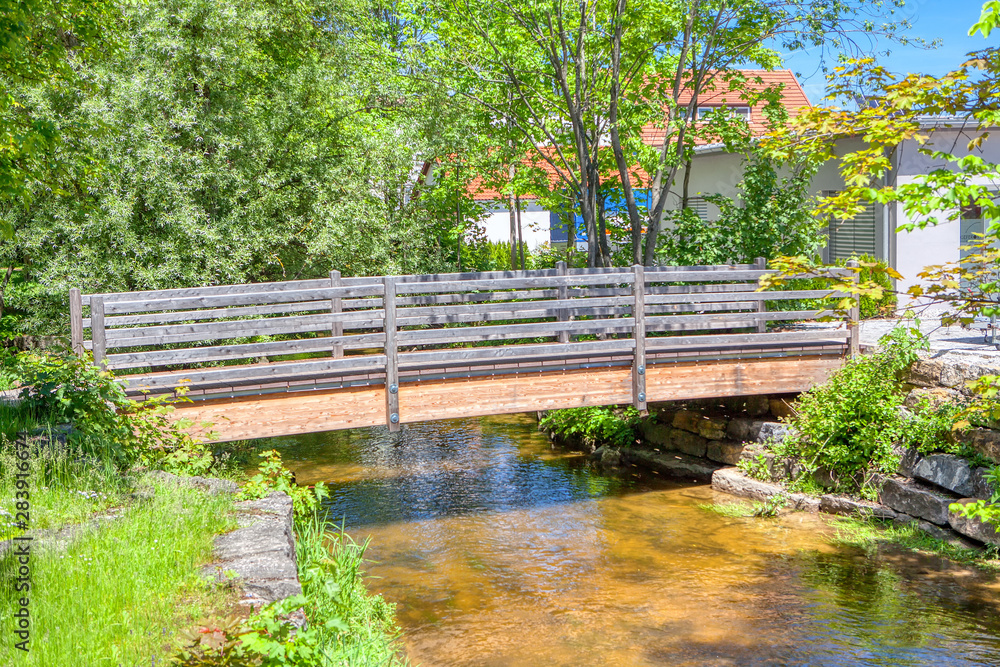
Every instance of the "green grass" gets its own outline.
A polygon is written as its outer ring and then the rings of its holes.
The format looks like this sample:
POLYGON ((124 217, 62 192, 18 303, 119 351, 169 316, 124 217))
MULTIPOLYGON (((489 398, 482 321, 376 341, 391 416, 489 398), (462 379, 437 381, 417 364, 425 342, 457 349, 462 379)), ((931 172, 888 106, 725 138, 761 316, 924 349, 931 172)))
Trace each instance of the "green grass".
POLYGON ((305 612, 314 627, 320 627, 329 620, 339 619, 348 630, 326 629, 322 631, 319 644, 323 659, 317 665, 385 666, 406 664, 399 658, 395 639, 399 633, 394 616, 394 607, 381 597, 368 592, 363 579, 364 554, 368 543, 358 543, 344 533, 329 531, 325 522, 318 514, 296 523, 296 550, 300 578, 307 601, 305 612))
POLYGON ((76 667, 163 664, 178 631, 225 604, 225 591, 208 586, 198 575, 199 566, 209 561, 214 536, 230 528, 232 500, 229 496, 209 496, 192 489, 157 485, 154 500, 128 506, 125 515, 100 529, 87 532, 72 542, 64 552, 35 550, 31 562, 32 573, 30 603, 32 634, 29 653, 12 648, 12 615, 17 597, 10 575, 11 559, 0 562, 0 637, 0 664, 15 666, 70 666, 76 667))
POLYGON ((992 571, 1000 571, 1000 563, 997 559, 996 550, 988 549, 984 551, 966 548, 938 539, 919 529, 915 523, 902 524, 874 519, 843 517, 836 520, 835 524, 836 534, 831 540, 835 545, 859 548, 870 553, 877 551, 880 546, 891 545, 911 551, 937 555, 961 563, 968 564, 992 571))
POLYGON ((745 502, 728 502, 726 503, 714 503, 698 504, 699 508, 725 517, 734 518, 744 518, 753 516, 755 508, 753 504, 745 502))

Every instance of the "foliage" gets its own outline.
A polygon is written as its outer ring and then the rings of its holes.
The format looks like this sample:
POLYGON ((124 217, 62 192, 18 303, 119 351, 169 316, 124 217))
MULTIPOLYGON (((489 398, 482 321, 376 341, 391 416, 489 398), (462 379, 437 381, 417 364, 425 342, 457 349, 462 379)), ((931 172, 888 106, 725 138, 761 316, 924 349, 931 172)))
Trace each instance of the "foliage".
POLYGON ((274 449, 260 452, 259 456, 264 460, 258 471, 240 490, 239 495, 240 500, 248 500, 264 498, 274 492, 282 492, 288 494, 292 500, 296 515, 307 515, 316 511, 319 505, 328 494, 324 483, 320 482, 313 487, 298 486, 294 481, 292 472, 284 467, 279 453, 274 449))
POLYGON ((583 407, 549 411, 539 422, 540 427, 558 436, 573 440, 581 440, 584 444, 595 445, 609 444, 618 447, 625 447, 635 443, 637 436, 637 427, 640 420, 638 412, 631 406, 623 408, 603 407, 583 407))
POLYGON ((867 486, 870 473, 890 473, 898 464, 898 457, 893 450, 894 445, 913 437, 900 410, 904 397, 898 377, 916 360, 917 351, 928 345, 916 329, 910 330, 899 327, 883 339, 881 348, 873 354, 852 358, 826 382, 811 389, 800 396, 796 406, 795 433, 783 442, 784 452, 796 456, 809 474, 821 468, 829 471, 838 487, 846 491, 867 486))
POLYGON ((752 516, 760 518, 765 518, 776 517, 784 507, 788 500, 787 493, 780 492, 768 497, 763 503, 755 505, 752 516))
POLYGON ((994 492, 988 501, 981 499, 966 503, 954 503, 949 506, 950 510, 971 519, 977 519, 996 526, 1000 526, 1000 467, 994 466, 986 476, 987 481, 994 492))
POLYGON ((305 593, 264 607, 242 623, 229 619, 205 625, 182 635, 180 648, 172 658, 173 664, 183 667, 255 667, 361 665, 393 665, 398 663, 393 644, 396 631, 392 608, 381 597, 369 595, 364 587, 361 568, 367 543, 358 544, 345 534, 328 531, 321 516, 314 513, 307 517, 299 517, 296 524, 296 547, 299 576, 305 593), (304 611, 310 621, 309 628, 295 630, 288 617, 299 610, 304 611))
POLYGON ((770 461, 764 453, 759 453, 752 457, 742 457, 737 463, 737 468, 749 477, 763 481, 771 481, 772 477, 770 461))
MULTIPOLYGON (((231 517, 232 497, 227 495, 209 495, 200 491, 169 484, 156 484, 153 499, 123 506, 115 520, 104 522, 100 530, 82 530, 63 548, 32 550, 31 595, 31 621, 33 629, 51 628, 50 633, 32 631, 30 652, 17 651, 10 640, 0 643, 0 664, 45 667, 59 665, 138 664, 162 663, 164 640, 206 613, 227 603, 227 591, 206 587, 198 566, 210 561, 215 536, 234 527, 231 517)), ((0 564, 0 634, 13 638, 13 614, 22 595, 10 585, 17 562, 10 552, 0 564)), ((32 488, 32 509, 51 489, 32 488)), ((76 486, 75 490, 92 492, 103 488, 76 486)), ((99 480, 82 476, 77 483, 99 480)))
MULTIPOLYGON (((110 0, 3 0, 0 4, 0 103, 0 205, 24 206, 39 183, 49 188, 66 188, 73 180, 79 186, 93 168, 92 159, 79 149, 80 133, 99 131, 94 127, 59 126, 44 114, 45 102, 23 94, 22 85, 48 81, 54 95, 85 97, 93 86, 81 72, 80 64, 100 59, 103 51, 115 46, 117 3, 110 0), (67 145, 75 149, 57 153, 57 147, 67 145)), ((9 221, 0 216, 0 237, 12 237, 13 229, 9 221)))
MULTIPOLYGON (((887 262, 868 255, 862 255, 857 258, 860 265, 860 270, 857 275, 860 283, 865 284, 873 284, 883 288, 881 297, 864 293, 860 294, 860 314, 862 319, 868 319, 893 315, 898 301, 888 270, 889 266, 887 262)), ((843 266, 845 262, 838 262, 838 266, 843 266)))
POLYGON ((778 176, 779 165, 755 151, 745 161, 743 178, 739 186, 740 192, 737 198, 720 195, 710 195, 703 197, 720 208, 720 217, 712 221, 703 220, 690 209, 679 211, 674 219, 674 227, 663 232, 662 252, 669 264, 680 265, 737 263, 751 263, 758 257, 769 259, 783 255, 812 255, 824 244, 819 222, 812 214, 812 195, 811 180, 817 168, 807 163, 792 164, 791 176, 778 176))

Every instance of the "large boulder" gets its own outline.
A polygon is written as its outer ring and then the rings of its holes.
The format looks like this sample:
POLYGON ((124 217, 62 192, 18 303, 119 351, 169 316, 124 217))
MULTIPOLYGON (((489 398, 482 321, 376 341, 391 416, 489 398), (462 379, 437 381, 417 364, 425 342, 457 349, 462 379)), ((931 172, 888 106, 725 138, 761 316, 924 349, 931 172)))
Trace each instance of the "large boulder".
POLYGON ((671 477, 696 481, 708 481, 720 465, 677 453, 666 453, 647 450, 640 450, 625 449, 620 451, 622 457, 626 462, 646 468, 671 477))
POLYGON ((733 440, 742 442, 749 441, 756 441, 761 427, 764 422, 745 418, 734 418, 728 423, 726 432, 727 436, 733 440))
POLYGON ((758 442, 783 442, 793 431, 792 427, 784 423, 772 422, 762 422, 756 438, 758 442))
POLYGON ((975 451, 991 461, 995 463, 1000 463, 1000 431, 990 429, 976 428, 965 431, 959 432, 958 437, 964 442, 968 443, 975 451))
POLYGON ((705 438, 690 432, 678 429, 673 429, 670 436, 673 444, 673 448, 690 456, 705 457, 708 442, 705 438))
POLYGON ((916 387, 907 394, 903 405, 910 410, 923 406, 935 409, 946 403, 950 403, 958 399, 959 395, 957 391, 937 387, 931 388, 916 387))
POLYGON ((980 467, 975 469, 972 473, 972 479, 973 489, 972 497, 984 500, 991 500, 996 490, 986 477, 990 469, 980 467))
POLYGON ((925 481, 953 492, 961 496, 968 497, 974 494, 974 487, 972 479, 972 470, 967 461, 954 455, 946 454, 933 454, 920 459, 912 468, 912 476, 918 480, 925 481))
POLYGON ((914 466, 922 459, 922 456, 916 448, 911 448, 907 449, 896 444, 894 451, 900 458, 900 462, 897 468, 897 473, 903 477, 912 478, 914 466))
POLYGON ((668 449, 673 449, 673 442, 671 434, 674 430, 671 426, 647 420, 641 423, 640 428, 643 438, 647 443, 659 446, 668 449))
POLYGON ((674 414, 672 424, 674 428, 683 430, 697 434, 699 431, 699 423, 702 419, 702 414, 688 410, 681 410, 674 414))
MULTIPOLYGON (((983 543, 996 545, 1000 545, 1000 534, 994 526, 984 522, 977 518, 968 518, 961 514, 953 511, 949 516, 949 524, 954 531, 983 543)), ((960 504, 966 504, 976 502, 976 499, 970 498, 957 501, 960 504)))
POLYGON ((702 437, 708 440, 724 440, 726 436, 728 421, 723 419, 704 417, 698 424, 698 434, 702 437))
POLYGON ((886 506, 844 496, 827 494, 820 497, 820 510, 826 513, 892 520, 897 517, 897 513, 886 506))
POLYGON ((884 479, 879 496, 880 502, 898 512, 921 518, 939 525, 948 525, 949 513, 948 505, 955 500, 941 493, 922 486, 910 480, 894 477, 884 479))
POLYGON ((943 364, 939 361, 924 359, 920 359, 913 364, 909 371, 907 379, 908 383, 920 387, 927 388, 939 386, 943 364))
POLYGON ((735 465, 740 460, 744 447, 743 443, 728 441, 713 440, 708 442, 705 456, 711 460, 731 465, 735 465))

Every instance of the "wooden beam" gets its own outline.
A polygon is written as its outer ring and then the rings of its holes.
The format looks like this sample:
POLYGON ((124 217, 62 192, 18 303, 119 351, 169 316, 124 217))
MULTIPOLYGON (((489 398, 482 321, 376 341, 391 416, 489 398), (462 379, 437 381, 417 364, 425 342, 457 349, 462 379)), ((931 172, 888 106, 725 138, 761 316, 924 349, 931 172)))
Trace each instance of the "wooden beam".
POLYGON ((69 304, 71 331, 71 349, 75 355, 82 356, 85 350, 83 342, 83 327, 82 306, 81 291, 77 288, 71 288, 69 294, 69 304))
POLYGON ((385 408, 386 424, 391 432, 399 431, 400 426, 400 420, 398 356, 396 313, 396 306, 395 302, 397 285, 394 277, 384 277, 384 320, 385 342, 385 408))
MULTIPOLYGON (((331 313, 335 316, 331 331, 331 335, 336 338, 344 335, 344 324, 335 317, 343 311, 343 301, 341 297, 331 297, 331 313)), ((336 288, 342 286, 341 271, 332 270, 330 274, 331 288, 336 288)), ((343 343, 335 342, 332 348, 332 356, 335 358, 343 357, 344 353, 343 343)))
MULTIPOLYGON (((405 423, 576 407, 629 404, 632 398, 631 368, 624 366, 422 381, 406 383, 399 395, 399 413, 405 423)), ((203 400, 178 405, 168 418, 214 422, 215 440, 224 441, 354 428, 386 423, 384 388, 376 386, 331 390, 290 392, 261 397, 203 400)), ((824 380, 843 363, 841 357, 803 356, 746 360, 723 360, 654 364, 646 369, 647 401, 663 401, 801 392, 824 380)), ((194 434, 208 430, 195 427, 194 434)))
POLYGON ((634 280, 633 284, 634 300, 633 313, 634 327, 633 331, 634 349, 633 362, 631 371, 632 379, 632 405, 641 412, 646 411, 647 403, 645 375, 646 371, 646 353, 645 310, 644 295, 645 277, 643 265, 636 264, 633 268, 634 272, 634 280))
POLYGON ((103 369, 107 369, 105 359, 107 346, 106 345, 106 333, 104 323, 105 305, 102 297, 96 297, 90 300, 91 318, 92 324, 91 328, 92 348, 94 363, 103 369))

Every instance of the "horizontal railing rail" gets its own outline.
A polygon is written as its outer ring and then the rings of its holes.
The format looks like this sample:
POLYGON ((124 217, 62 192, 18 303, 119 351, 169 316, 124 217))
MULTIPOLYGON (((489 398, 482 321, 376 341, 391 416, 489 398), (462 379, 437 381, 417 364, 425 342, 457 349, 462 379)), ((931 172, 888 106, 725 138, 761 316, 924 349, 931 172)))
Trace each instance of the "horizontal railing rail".
MULTIPOLYGON (((821 289, 757 290, 757 280, 768 272, 762 259, 752 265, 570 269, 562 262, 554 269, 401 276, 342 278, 337 271, 322 279, 95 294, 70 293, 72 345, 79 354, 92 351, 95 362, 120 374, 131 393, 175 391, 182 387, 207 397, 228 391, 285 390, 356 383, 385 384, 388 425, 397 425, 400 373, 405 383, 433 371, 436 377, 458 377, 472 370, 501 373, 607 363, 632 365, 634 405, 645 407, 644 372, 646 364, 716 353, 729 357, 750 349, 755 354, 840 354, 857 351, 856 308, 848 315, 848 328, 837 331, 774 330, 775 326, 836 315, 824 301, 850 295, 821 289)), ((832 271, 839 277, 854 275, 849 268, 832 271)))

